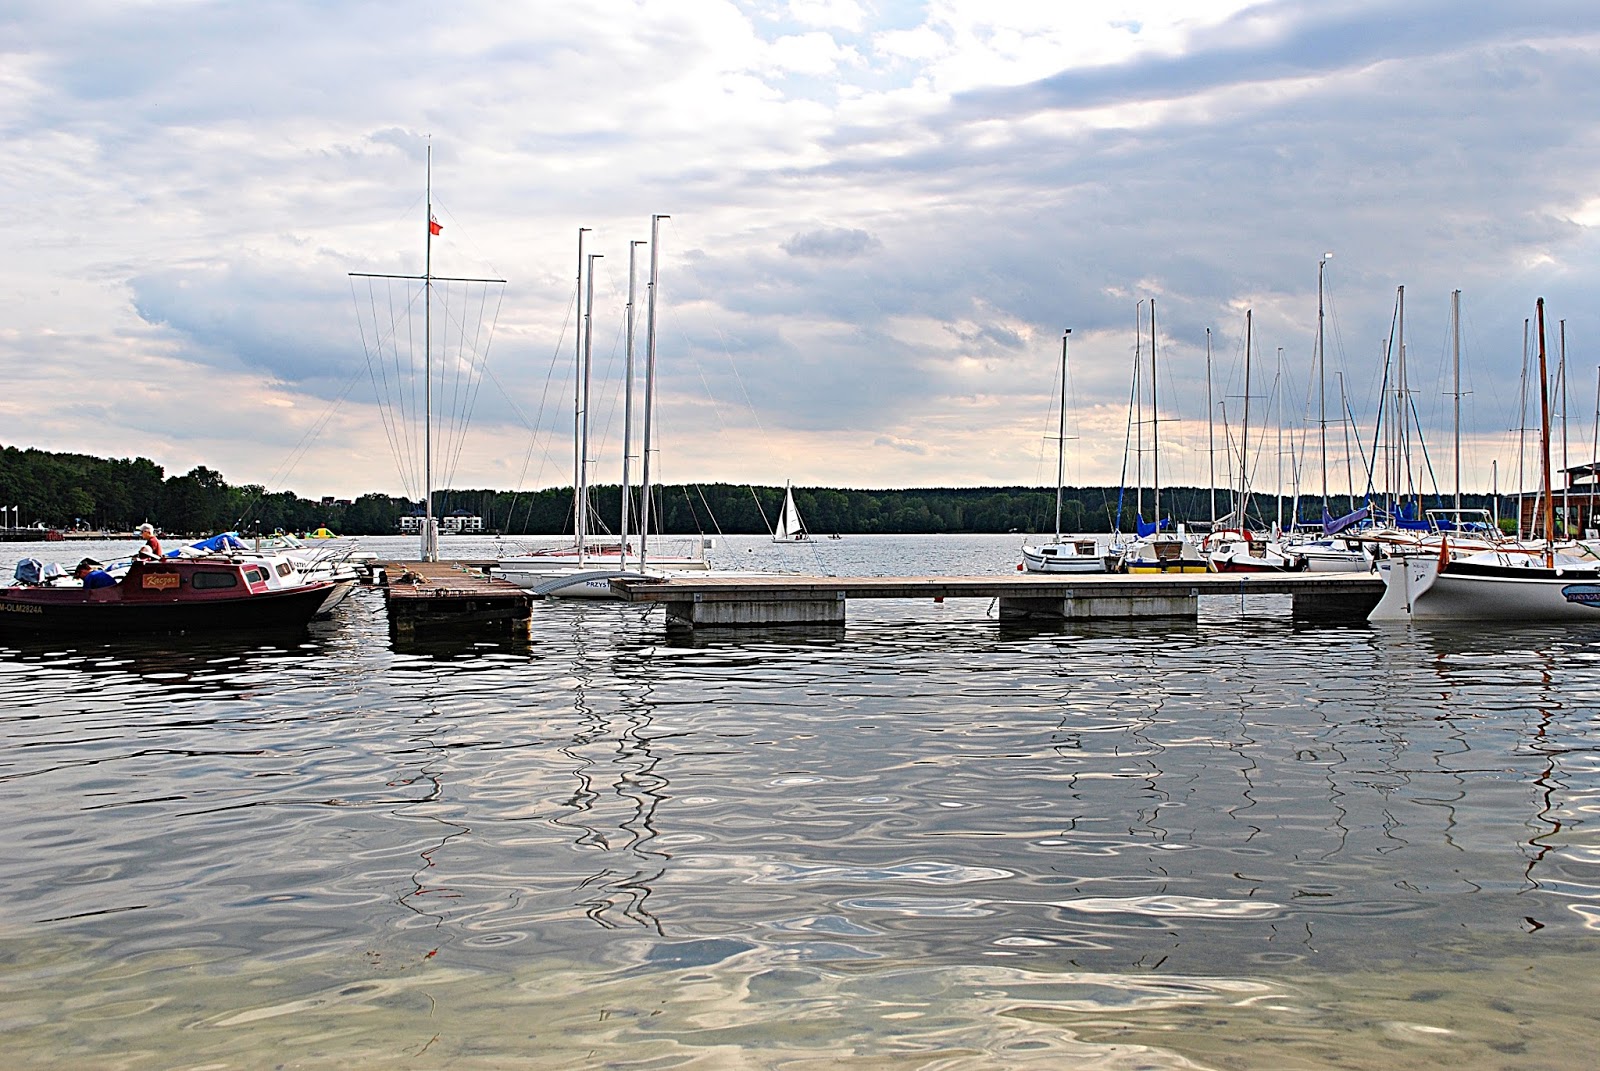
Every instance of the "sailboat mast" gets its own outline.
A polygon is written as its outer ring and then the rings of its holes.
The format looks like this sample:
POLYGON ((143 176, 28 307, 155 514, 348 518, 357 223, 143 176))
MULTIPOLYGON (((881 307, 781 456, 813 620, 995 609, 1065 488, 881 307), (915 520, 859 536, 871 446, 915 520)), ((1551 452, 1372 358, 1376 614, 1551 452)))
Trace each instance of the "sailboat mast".
POLYGON ((651 216, 650 269, 647 287, 647 315, 646 372, 643 423, 639 565, 642 571, 646 565, 651 499, 651 465, 652 429, 655 393, 657 318, 657 305, 659 285, 659 222, 670 217, 659 213, 651 216))
POLYGON ((1460 422, 1460 330, 1459 307, 1461 291, 1457 289, 1452 292, 1451 301, 1452 325, 1452 349, 1454 432, 1454 474, 1455 478, 1454 507, 1459 519, 1461 507, 1461 445, 1460 422))
POLYGON ((1159 406, 1157 397, 1158 381, 1156 342, 1157 336, 1155 298, 1150 298, 1151 324, 1151 383, 1152 431, 1152 470, 1154 522, 1156 526, 1156 535, 1160 535, 1162 514, 1160 496, 1159 406))
POLYGON ((1061 518, 1062 513, 1064 475, 1064 458, 1066 435, 1067 382, 1068 372, 1068 340, 1072 329, 1065 329, 1062 340, 1062 359, 1060 409, 1058 423, 1058 457, 1055 514, 1055 539, 1058 544, 1062 536, 1061 518))
POLYGON ((437 529, 433 509, 433 489, 431 435, 432 423, 431 394, 431 245, 433 234, 433 215, 431 205, 431 144, 428 144, 426 161, 425 198, 426 224, 425 265, 423 278, 424 290, 424 521, 420 552, 421 561, 438 561, 437 529))
POLYGON ((1277 366, 1275 370, 1274 383, 1269 410, 1277 413, 1274 421, 1276 462, 1275 469, 1275 516, 1278 533, 1282 532, 1283 508, 1283 445, 1282 441, 1283 415, 1282 399, 1280 393, 1283 363, 1283 347, 1279 346, 1277 350, 1277 366))
POLYGON ((1248 531, 1247 519, 1249 482, 1248 477, 1249 460, 1248 447, 1248 438, 1250 407, 1252 328, 1252 310, 1247 310, 1246 319, 1246 341, 1244 367, 1244 387, 1243 410, 1241 433, 1241 465, 1237 520, 1241 531, 1248 531))
POLYGON ((1212 363, 1211 330, 1208 326, 1206 330, 1206 373, 1208 428, 1208 484, 1210 492, 1210 517, 1213 531, 1217 521, 1214 439, 1214 408, 1212 392, 1212 363))
POLYGON ((1143 409, 1144 399, 1142 368, 1143 364, 1142 347, 1143 328, 1142 319, 1143 298, 1136 302, 1136 341, 1133 383, 1133 422, 1134 428, 1136 483, 1136 533, 1138 519, 1142 519, 1144 486, 1143 482, 1144 462, 1143 434, 1144 430, 1143 409))
POLYGON ((1326 385, 1324 273, 1327 262, 1332 256, 1331 252, 1325 254, 1319 263, 1318 280, 1318 308, 1317 357, 1319 380, 1319 420, 1321 463, 1321 494, 1324 513, 1330 513, 1327 463, 1326 410, 1326 385))
POLYGON ((1553 568, 1554 509, 1552 495, 1550 431, 1550 412, 1545 332, 1544 298, 1540 297, 1536 303, 1539 383, 1541 410, 1541 442, 1542 486, 1544 498, 1545 540, 1545 565, 1553 568))
POLYGON ((582 440, 583 415, 586 401, 583 391, 583 342, 584 292, 583 287, 585 260, 584 237, 592 228, 580 227, 578 231, 578 258, 575 288, 574 347, 574 407, 573 436, 574 458, 574 536, 581 556, 587 533, 587 509, 583 499, 582 478, 584 447, 582 440))
POLYGON ((1398 463, 1401 467, 1400 477, 1397 483, 1401 494, 1411 496, 1412 486, 1410 458, 1410 412, 1406 349, 1404 330, 1404 285, 1398 288, 1398 370, 1396 399, 1398 408, 1398 463))
MULTIPOLYGON (((1528 392, 1527 381, 1529 370, 1530 346, 1530 321, 1525 317, 1521 375, 1519 387, 1519 416, 1516 485, 1518 489, 1519 501, 1517 524, 1517 537, 1522 538, 1522 504, 1525 499, 1525 472, 1528 392)), ((1530 536, 1533 525, 1534 516, 1530 513, 1529 520, 1530 536)))
POLYGON ((1570 528, 1571 520, 1570 493, 1571 483, 1569 473, 1568 400, 1566 367, 1565 318, 1558 322, 1560 348, 1557 379, 1559 384, 1560 404, 1560 418, 1562 431, 1561 452, 1561 464, 1563 475, 1563 498, 1562 519, 1564 532, 1570 528))
POLYGON ((590 497, 588 480, 589 448, 589 413, 592 383, 592 310, 594 286, 593 261, 602 258, 601 254, 589 254, 587 258, 587 283, 582 335, 582 385, 583 405, 579 440, 580 448, 578 507, 584 519, 578 545, 578 561, 580 566, 584 564, 586 556, 585 538, 587 534, 590 497))
POLYGON ((636 271, 636 252, 639 245, 645 244, 644 240, 630 240, 629 247, 628 291, 625 318, 625 373, 623 451, 619 551, 619 565, 625 565, 630 531, 631 497, 631 461, 633 413, 635 309, 636 271))

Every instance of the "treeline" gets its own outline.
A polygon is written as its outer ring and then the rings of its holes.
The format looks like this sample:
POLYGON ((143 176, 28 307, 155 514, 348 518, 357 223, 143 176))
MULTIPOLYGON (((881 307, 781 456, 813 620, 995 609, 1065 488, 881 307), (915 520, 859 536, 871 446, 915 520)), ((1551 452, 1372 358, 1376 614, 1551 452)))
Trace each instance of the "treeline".
MULTIPOLYGON (((166 532, 202 535, 226 530, 306 532, 322 527, 353 536, 397 533, 400 517, 419 508, 417 502, 373 492, 349 502, 304 499, 288 491, 269 492, 259 485, 228 486, 220 473, 202 466, 169 478, 160 466, 146 458, 108 460, 82 455, 6 447, 0 451, 0 505, 19 508, 5 523, 126 531, 147 520, 166 532)), ((1007 487, 863 490, 794 488, 795 499, 809 529, 816 535, 1047 532, 1054 529, 1056 495, 1053 488, 1007 487)), ((712 484, 662 486, 652 493, 652 530, 672 534, 764 534, 770 532, 783 498, 784 488, 712 484)), ((435 516, 461 510, 482 518, 485 532, 555 536, 573 531, 573 489, 556 488, 538 491, 448 490, 435 493, 435 516)), ((1062 528, 1072 532, 1132 531, 1138 498, 1115 487, 1068 488, 1063 496, 1062 528)), ((1210 490, 1181 486, 1162 490, 1162 514, 1180 521, 1210 518, 1210 490)), ((592 530, 615 532, 622 507, 619 486, 591 488, 592 530)), ((1278 516, 1279 504, 1269 496, 1255 495, 1252 513, 1268 524, 1278 516)), ((1302 503, 1306 519, 1320 517, 1320 503, 1302 503)), ((1218 509, 1230 508, 1227 492, 1218 492, 1218 509)), ((1143 500, 1147 520, 1154 505, 1148 490, 1143 500)), ((1289 522, 1293 503, 1283 502, 1281 515, 1289 522)), ((1467 505, 1484 505, 1476 496, 1467 505)))

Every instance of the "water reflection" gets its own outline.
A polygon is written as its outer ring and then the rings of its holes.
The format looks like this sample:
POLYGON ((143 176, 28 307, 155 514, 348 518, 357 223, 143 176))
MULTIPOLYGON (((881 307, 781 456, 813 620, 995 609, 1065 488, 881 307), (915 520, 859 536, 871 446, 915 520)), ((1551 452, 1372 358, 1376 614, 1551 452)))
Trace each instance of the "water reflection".
POLYGON ((539 605, 526 647, 395 650, 379 614, 326 633, 133 670, 99 648, 0 654, 7 692, 0 820, 16 832, 1 905, 8 945, 0 979, 16 997, 8 1044, 22 1062, 155 1067, 180 1048, 194 1064, 419 1062, 442 1066, 857 1062, 955 1067, 1418 1066, 1553 1065, 1597 1039, 1586 1009, 1600 919, 1600 854, 1590 844, 1600 782, 1600 650, 1596 632, 1315 628, 1227 607, 1181 629, 1095 621, 1009 629, 966 613, 924 620, 887 605, 853 617, 841 635, 723 633, 693 644, 664 639, 656 610, 539 605))

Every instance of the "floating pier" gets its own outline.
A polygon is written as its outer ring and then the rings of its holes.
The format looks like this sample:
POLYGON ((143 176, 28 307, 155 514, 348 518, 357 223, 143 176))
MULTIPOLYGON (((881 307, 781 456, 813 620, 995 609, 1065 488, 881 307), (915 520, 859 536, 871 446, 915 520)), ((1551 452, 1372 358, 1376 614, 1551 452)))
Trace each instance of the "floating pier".
POLYGON ((529 628, 533 595, 510 582, 465 569, 457 562, 395 561, 380 563, 390 630, 396 636, 474 631, 525 634, 529 628))
POLYGON ((1200 596, 1291 595, 1294 615, 1301 617, 1363 619, 1384 592, 1383 580, 1370 572, 1345 573, 1093 574, 1068 575, 1008 574, 990 576, 872 577, 771 576, 699 577, 687 574, 663 578, 612 580, 613 589, 627 601, 664 603, 669 627, 684 628, 796 625, 843 625, 850 599, 911 599, 939 601, 949 598, 997 599, 1000 620, 1132 619, 1197 616, 1200 596))

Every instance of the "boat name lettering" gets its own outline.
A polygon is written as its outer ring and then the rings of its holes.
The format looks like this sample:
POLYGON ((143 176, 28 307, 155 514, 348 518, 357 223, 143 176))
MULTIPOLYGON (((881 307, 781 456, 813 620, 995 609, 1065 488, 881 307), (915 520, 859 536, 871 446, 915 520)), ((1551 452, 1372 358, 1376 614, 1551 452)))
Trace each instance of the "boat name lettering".
POLYGON ((1600 585, 1590 584, 1573 584, 1562 587, 1561 592, 1567 602, 1600 608, 1600 585))
POLYGON ((34 605, 11 603, 0 604, 0 606, 5 612, 14 613, 27 613, 38 614, 43 613, 43 606, 34 605))
POLYGON ((180 588, 180 576, 176 573, 154 573, 144 575, 141 579, 141 587, 145 589, 162 590, 174 590, 180 588))

